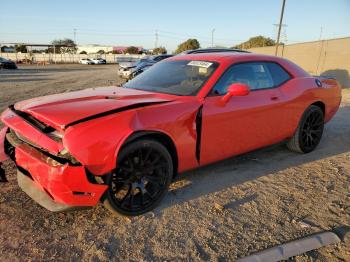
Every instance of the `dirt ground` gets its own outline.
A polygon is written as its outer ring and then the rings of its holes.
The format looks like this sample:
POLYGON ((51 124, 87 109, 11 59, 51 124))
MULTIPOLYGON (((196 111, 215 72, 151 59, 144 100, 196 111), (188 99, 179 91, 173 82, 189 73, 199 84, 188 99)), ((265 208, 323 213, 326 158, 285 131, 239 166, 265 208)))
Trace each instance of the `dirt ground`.
MULTIPOLYGON (((334 119, 326 125, 324 136, 317 150, 307 155, 296 154, 288 151, 284 145, 277 145, 179 175, 171 186, 171 190, 158 208, 152 212, 130 219, 112 215, 101 205, 89 210, 67 213, 52 213, 40 207, 18 188, 16 182, 14 165, 8 161, 4 165, 11 183, 1 184, 0 195, 0 261, 41 261, 45 260, 70 261, 198 261, 202 260, 219 261, 231 261, 263 249, 320 231, 337 228, 347 233, 350 227, 350 89, 344 89, 342 106, 334 119)), ((117 67, 113 65, 100 66, 72 65, 58 66, 52 65, 47 67, 25 66, 16 71, 0 70, 0 110, 17 101, 37 96, 99 86, 113 85, 117 83, 117 67)), ((291 261, 350 261, 350 237, 348 232, 341 243, 316 250, 291 259, 291 261)))

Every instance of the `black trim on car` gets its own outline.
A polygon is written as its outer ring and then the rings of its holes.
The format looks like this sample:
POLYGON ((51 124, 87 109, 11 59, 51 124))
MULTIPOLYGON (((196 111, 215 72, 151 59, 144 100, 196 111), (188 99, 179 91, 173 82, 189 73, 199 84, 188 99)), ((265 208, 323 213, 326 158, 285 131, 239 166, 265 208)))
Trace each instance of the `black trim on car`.
POLYGON ((74 121, 65 125, 65 128, 91 120, 98 118, 125 111, 138 108, 145 107, 153 105, 161 104, 165 103, 172 102, 171 100, 167 101, 151 102, 138 103, 123 107, 107 111, 90 116, 86 117, 76 121, 74 121))
POLYGON ((201 105, 198 110, 195 121, 196 127, 196 136, 197 134, 196 141, 196 158, 198 163, 200 163, 200 154, 201 144, 202 126, 202 113, 203 105, 201 105))

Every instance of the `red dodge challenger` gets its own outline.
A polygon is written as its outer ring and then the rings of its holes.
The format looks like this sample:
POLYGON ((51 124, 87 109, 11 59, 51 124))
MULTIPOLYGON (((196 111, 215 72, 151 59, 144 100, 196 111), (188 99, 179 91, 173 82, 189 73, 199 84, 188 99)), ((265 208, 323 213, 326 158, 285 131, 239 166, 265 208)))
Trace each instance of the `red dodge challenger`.
MULTIPOLYGON (((172 179, 178 173, 286 140, 291 150, 301 153, 309 153, 317 147, 322 136, 324 124, 332 118, 338 109, 341 101, 341 88, 336 80, 311 76, 292 62, 277 57, 238 52, 180 55, 158 63, 122 87, 93 88, 80 91, 36 98, 10 105, 1 115, 1 120, 5 126, 0 132, 0 162, 9 158, 14 161, 18 169, 18 184, 28 195, 44 207, 52 211, 61 211, 96 205, 101 200, 110 211, 130 216, 142 214, 156 207, 165 195, 172 179)), ((3 180, 7 180, 2 169, 3 180)))

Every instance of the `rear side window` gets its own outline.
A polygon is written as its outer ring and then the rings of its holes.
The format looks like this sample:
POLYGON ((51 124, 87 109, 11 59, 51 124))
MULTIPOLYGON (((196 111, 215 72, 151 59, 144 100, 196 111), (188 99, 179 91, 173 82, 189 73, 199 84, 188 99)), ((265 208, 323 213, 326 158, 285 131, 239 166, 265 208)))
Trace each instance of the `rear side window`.
POLYGON ((282 67, 275 63, 266 63, 267 66, 273 79, 274 85, 274 86, 278 86, 285 82, 291 78, 290 76, 282 67))
POLYGON ((275 63, 271 62, 246 62, 231 66, 223 75, 219 80, 214 87, 213 91, 214 95, 221 95, 226 94, 227 88, 231 85, 235 83, 243 83, 249 86, 251 91, 272 88, 277 87, 291 78, 290 76, 282 67, 275 63))

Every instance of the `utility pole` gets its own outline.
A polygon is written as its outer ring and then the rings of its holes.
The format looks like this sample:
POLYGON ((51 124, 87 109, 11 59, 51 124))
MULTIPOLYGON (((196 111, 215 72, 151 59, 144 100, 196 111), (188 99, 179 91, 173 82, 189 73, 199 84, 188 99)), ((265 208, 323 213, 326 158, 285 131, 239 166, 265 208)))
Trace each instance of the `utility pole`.
POLYGON ((212 33, 212 37, 211 46, 214 47, 214 36, 215 28, 211 30, 213 31, 210 33, 212 33))
MULTIPOLYGON (((285 24, 282 24, 281 26, 280 39, 279 44, 282 40, 283 42, 283 36, 284 34, 285 38, 286 39, 286 30, 285 28, 289 25, 285 24)), ((276 34, 277 34, 279 26, 279 24, 274 24, 272 25, 276 28, 276 32, 275 30, 276 34)), ((288 41, 286 40, 284 40, 284 41, 288 41)))
POLYGON ((77 44, 76 41, 76 33, 77 29, 74 28, 73 30, 74 38, 74 43, 77 44))
POLYGON ((321 42, 322 39, 323 29, 322 25, 320 29, 320 34, 319 39, 321 42))
POLYGON ((158 30, 156 30, 155 33, 155 48, 157 48, 158 44, 158 30))
POLYGON ((281 30, 283 19, 285 4, 286 0, 283 0, 281 12, 279 24, 278 31, 277 39, 276 44, 275 52, 275 56, 277 56, 280 39, 280 36, 281 30))

